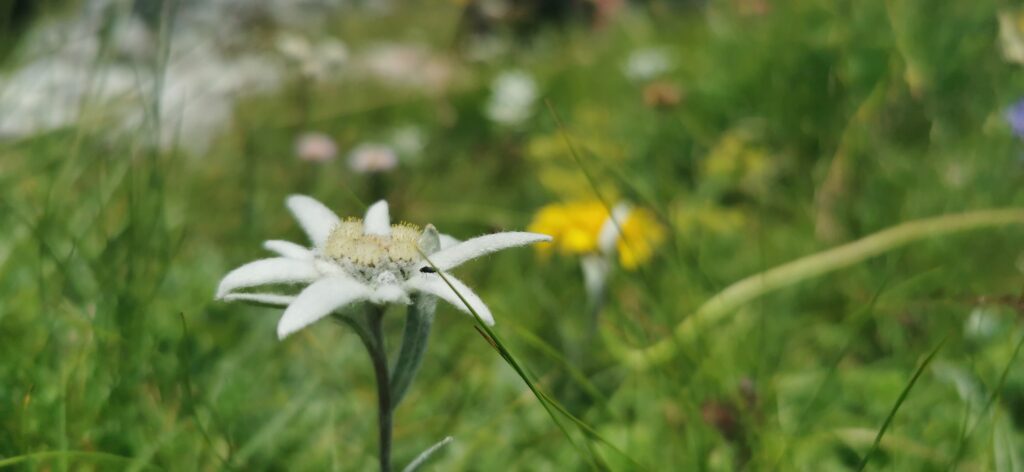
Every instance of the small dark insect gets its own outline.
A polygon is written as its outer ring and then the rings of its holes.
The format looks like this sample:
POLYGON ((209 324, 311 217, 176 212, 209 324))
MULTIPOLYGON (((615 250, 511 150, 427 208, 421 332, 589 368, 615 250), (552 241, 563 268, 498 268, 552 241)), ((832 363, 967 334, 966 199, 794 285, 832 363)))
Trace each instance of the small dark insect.
POLYGON ((438 271, 432 267, 428 266, 427 266, 420 269, 420 272, 425 273, 435 273, 438 271))

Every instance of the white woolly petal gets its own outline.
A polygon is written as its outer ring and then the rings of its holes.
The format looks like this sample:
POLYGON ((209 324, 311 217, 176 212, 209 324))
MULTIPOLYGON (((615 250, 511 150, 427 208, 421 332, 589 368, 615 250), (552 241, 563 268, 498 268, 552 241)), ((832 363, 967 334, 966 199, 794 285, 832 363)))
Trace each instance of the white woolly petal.
POLYGON ((278 323, 277 332, 279 339, 283 339, 289 335, 328 315, 338 309, 355 302, 367 299, 371 294, 372 290, 364 284, 347 277, 330 277, 318 281, 305 288, 287 308, 278 323))
POLYGON ((438 274, 431 274, 417 273, 405 282, 406 288, 439 297, 466 313, 471 313, 465 304, 468 303, 484 322, 489 325, 494 325, 493 316, 488 308, 478 296, 466 285, 448 273, 444 273, 444 276, 451 285, 450 287, 438 274), (458 295, 462 296, 466 303, 461 300, 458 295))
POLYGON ((453 246, 460 243, 460 240, 450 235, 441 233, 439 234, 440 246, 442 250, 453 246))
POLYGON ((376 235, 387 236, 391 234, 390 218, 388 205, 385 200, 380 200, 369 207, 364 218, 364 233, 368 235, 376 235))
POLYGON ((314 246, 319 247, 323 246, 331 232, 340 222, 339 217, 320 202, 310 197, 302 195, 292 195, 287 198, 286 204, 310 239, 314 246))
POLYGON ((340 274, 343 275, 347 275, 341 267, 335 263, 320 259, 315 259, 312 261, 314 266, 319 272, 325 276, 331 276, 340 274))
POLYGON ((264 248, 281 256, 288 258, 307 260, 313 259, 313 253, 308 249, 302 246, 289 241, 279 240, 268 240, 263 243, 264 248))
POLYGON ((295 296, 275 294, 257 293, 230 293, 222 297, 222 300, 229 301, 245 301, 271 305, 283 306, 287 306, 295 300, 295 296))
POLYGON ((320 273, 315 268, 311 261, 286 258, 269 258, 255 261, 244 265, 230 272, 221 280, 217 292, 217 298, 221 298, 236 289, 268 284, 285 283, 300 283, 313 281, 320 277, 320 273))
POLYGON ((429 256, 429 260, 440 270, 449 270, 460 265, 465 262, 494 252, 513 247, 521 246, 544 241, 551 241, 551 237, 547 235, 527 232, 503 232, 472 238, 440 251, 429 256))
POLYGON ((407 292, 400 285, 381 285, 376 288, 371 296, 371 301, 378 304, 389 303, 411 304, 411 301, 407 292))
POLYGON ((620 237, 621 229, 633 208, 627 203, 619 203, 612 209, 610 217, 605 220, 600 230, 598 240, 598 248, 602 253, 609 254, 613 252, 620 237))

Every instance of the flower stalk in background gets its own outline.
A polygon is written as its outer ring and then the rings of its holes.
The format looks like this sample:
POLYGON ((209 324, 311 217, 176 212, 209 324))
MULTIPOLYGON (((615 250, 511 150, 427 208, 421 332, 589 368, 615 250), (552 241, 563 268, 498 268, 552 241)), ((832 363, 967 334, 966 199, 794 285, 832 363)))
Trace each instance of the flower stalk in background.
POLYGON ((390 470, 391 416, 419 368, 432 324, 437 297, 468 313, 475 313, 484 324, 495 324, 490 310, 471 289, 447 272, 467 261, 504 249, 550 240, 547 235, 523 232, 505 232, 486 235, 461 242, 439 233, 431 224, 422 229, 407 223, 391 225, 387 202, 382 200, 370 206, 363 220, 353 218, 342 220, 324 205, 310 197, 296 195, 288 198, 287 205, 311 240, 313 247, 305 247, 288 241, 270 240, 263 246, 278 256, 248 263, 228 273, 221 281, 217 291, 217 299, 286 307, 277 327, 277 335, 282 339, 329 315, 354 329, 364 343, 373 364, 378 389, 380 460, 382 471, 390 470), (405 333, 394 368, 389 368, 382 327, 383 316, 387 304, 408 305, 405 333), (248 292, 243 290, 261 285, 306 285, 297 295, 273 292, 248 292))

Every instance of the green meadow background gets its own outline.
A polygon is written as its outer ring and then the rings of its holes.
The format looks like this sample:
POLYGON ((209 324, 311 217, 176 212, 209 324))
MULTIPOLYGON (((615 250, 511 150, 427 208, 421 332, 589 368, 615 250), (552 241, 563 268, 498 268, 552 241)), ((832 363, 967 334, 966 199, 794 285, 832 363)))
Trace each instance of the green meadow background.
MULTIPOLYGON (((527 1, 497 16, 479 15, 482 2, 401 2, 384 11, 359 4, 336 11, 309 37, 337 37, 355 55, 384 40, 419 44, 454 71, 445 86, 424 91, 345 72, 315 83, 287 73, 278 87, 238 97, 230 116, 204 150, 158 145, 159 113, 117 133, 107 106, 84 100, 75 119, 64 125, 0 140, 0 467, 26 470, 375 470, 377 443, 373 372, 358 338, 344 326, 323 321, 281 342, 274 331, 280 310, 213 301, 217 281, 232 268, 265 255, 259 244, 268 238, 306 242, 283 204, 287 194, 310 194, 343 215, 359 216, 374 199, 387 198, 395 219, 435 226, 459 238, 527 227, 538 209, 555 202, 622 199, 654 211, 669 237, 637 271, 614 270, 606 304, 597 319, 590 314, 576 255, 541 257, 531 248, 503 251, 455 271, 488 303, 498 322, 493 331, 547 399, 540 400, 465 315, 441 304, 423 367, 396 415, 394 461, 402 465, 447 435, 455 438, 424 470, 907 470, 1024 471, 1024 223, 916 239, 843 268, 780 287, 737 307, 678 343, 668 361, 637 370, 615 353, 664 340, 702 304, 737 280, 909 221, 984 209, 1024 207, 1024 145, 1003 116, 1024 91, 1022 67, 1006 54, 1012 30, 1000 32, 999 14, 1016 15, 1008 1, 750 0, 635 3, 603 18, 589 1, 549 10, 527 1), (393 129, 418 128, 423 148, 387 174, 360 175, 346 165, 347 152, 364 141, 386 140, 393 129), (485 113, 493 78, 513 68, 534 77, 538 94, 527 119, 515 125, 496 124, 485 113), (341 155, 328 163, 296 159, 295 138, 305 131, 321 131, 336 140, 341 155), (654 78, 634 80, 623 71, 632 53, 656 48, 671 64, 654 78), (486 39, 504 46, 483 60, 469 54, 486 39)), ((0 78, 24 66, 31 25, 75 14, 75 2, 40 2, 29 17, 12 15, 20 2, 0 1, 3 48, 0 78)), ((271 50, 275 26, 260 24, 244 47, 271 50)), ((404 314, 392 307, 385 325, 393 347, 399 342, 404 314)), ((99 54, 95 66, 117 59, 99 54)))

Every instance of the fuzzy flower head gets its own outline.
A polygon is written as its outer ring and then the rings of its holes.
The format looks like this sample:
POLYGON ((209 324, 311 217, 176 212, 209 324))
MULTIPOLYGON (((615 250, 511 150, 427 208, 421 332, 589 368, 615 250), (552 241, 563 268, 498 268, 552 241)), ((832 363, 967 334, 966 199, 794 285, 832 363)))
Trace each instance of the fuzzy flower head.
POLYGON ((217 291, 218 300, 245 301, 286 307, 277 327, 278 337, 283 338, 336 311, 360 302, 410 304, 414 295, 440 298, 468 313, 474 310, 486 324, 493 324, 494 320, 488 308, 472 290, 447 272, 465 262, 503 249, 551 240, 549 235, 521 232, 505 232, 485 235, 462 242, 438 233, 432 225, 422 228, 406 223, 391 225, 387 202, 379 201, 369 208, 364 219, 353 218, 342 220, 321 203, 309 197, 296 195, 288 198, 287 205, 311 240, 312 247, 305 247, 291 242, 274 240, 265 242, 264 247, 279 256, 248 263, 228 273, 221 281, 217 291), (305 286, 297 295, 241 291, 252 287, 284 284, 300 284, 305 286))
POLYGON ((394 169, 398 166, 399 160, 396 152, 390 146, 368 143, 357 146, 349 155, 348 162, 350 169, 357 173, 363 174, 372 173, 387 172, 394 169))
POLYGON ((613 207, 611 214, 602 202, 594 201, 549 204, 540 209, 529 226, 529 230, 553 235, 553 244, 540 247, 542 254, 557 251, 563 254, 578 255, 602 254, 610 256, 617 253, 619 262, 624 268, 632 270, 652 259, 655 250, 666 238, 665 231, 651 211, 621 203, 613 207))
POLYGON ((316 162, 325 162, 333 160, 337 154, 337 145, 331 137, 323 133, 315 132, 302 133, 296 140, 295 147, 295 152, 298 158, 305 161, 316 162))

